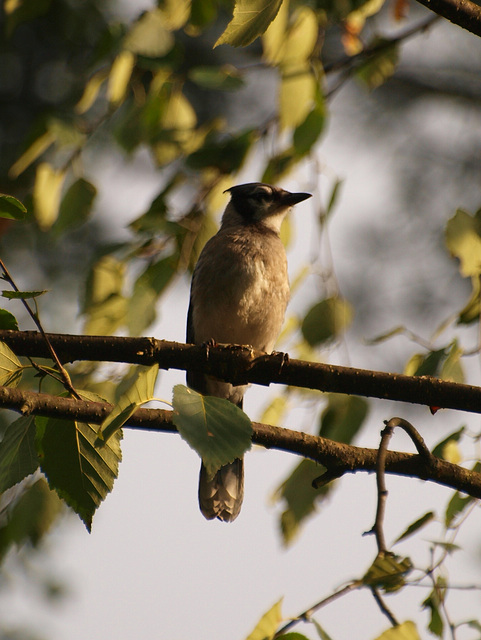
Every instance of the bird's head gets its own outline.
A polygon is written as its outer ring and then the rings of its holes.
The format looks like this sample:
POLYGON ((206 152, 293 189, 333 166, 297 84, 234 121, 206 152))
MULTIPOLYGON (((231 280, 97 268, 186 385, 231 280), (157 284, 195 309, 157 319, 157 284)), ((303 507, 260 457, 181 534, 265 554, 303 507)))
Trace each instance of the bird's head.
POLYGON ((309 198, 312 194, 304 193, 291 193, 281 188, 261 183, 249 183, 231 187, 225 191, 231 194, 231 199, 224 213, 222 220, 222 226, 259 224, 260 223, 278 233, 283 219, 292 206, 309 198))

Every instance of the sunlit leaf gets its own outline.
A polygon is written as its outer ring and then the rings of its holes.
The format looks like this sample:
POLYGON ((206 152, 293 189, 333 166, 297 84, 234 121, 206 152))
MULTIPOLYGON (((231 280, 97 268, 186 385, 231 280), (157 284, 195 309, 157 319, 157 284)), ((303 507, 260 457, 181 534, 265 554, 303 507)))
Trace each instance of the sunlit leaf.
POLYGON ((273 637, 278 627, 282 620, 282 613, 281 609, 282 605, 282 598, 272 606, 261 618, 254 629, 245 640, 271 640, 273 637))
POLYGON ((17 386, 21 377, 22 369, 22 365, 13 351, 4 343, 0 341, 0 385, 7 386, 17 386))
POLYGON ((472 282, 472 292, 469 300, 463 309, 459 313, 458 320, 458 324, 471 324, 479 319, 481 311, 481 276, 474 276, 471 278, 472 282))
POLYGON ((47 131, 35 140, 12 166, 9 171, 9 176, 14 179, 16 178, 49 148, 55 141, 55 136, 51 131, 47 131))
POLYGON ((200 455, 209 474, 213 474, 223 466, 241 457, 251 447, 252 425, 247 415, 234 404, 224 399, 202 395, 182 385, 175 385, 173 395, 173 404, 174 410, 173 421, 183 439, 200 455))
POLYGON ((160 0, 158 3, 160 12, 162 16, 164 26, 171 30, 176 30, 184 26, 188 19, 191 9, 191 0, 160 0))
POLYGON ((34 472, 38 466, 38 459, 35 446, 36 425, 34 416, 22 416, 7 426, 0 444, 0 494, 34 472))
POLYGON ((426 354, 416 354, 412 356, 406 365, 404 371, 405 375, 416 376, 439 376, 441 364, 446 357, 446 349, 443 348, 438 350, 429 352, 426 354))
POLYGON ((131 382, 131 386, 124 392, 108 416, 101 424, 98 433, 107 442, 125 423, 135 411, 137 408, 153 399, 155 383, 157 378, 159 366, 157 363, 149 367, 140 366, 136 368, 136 373, 131 382))
POLYGON ((123 50, 116 57, 112 65, 109 76, 107 94, 109 102, 115 106, 122 102, 126 94, 136 59, 134 54, 131 51, 123 50))
POLYGON ((101 69, 92 75, 85 85, 82 96, 75 107, 75 111, 79 114, 84 114, 92 107, 96 100, 103 84, 108 77, 108 73, 106 69, 101 69))
POLYGON ((382 589, 386 592, 393 592, 402 588, 405 584, 405 577, 412 571, 412 564, 409 558, 403 558, 389 552, 379 553, 375 560, 363 578, 363 582, 366 586, 378 588, 382 589))
POLYGON ((3 194, 0 194, 0 218, 3 218, 17 220, 23 220, 27 211, 26 207, 18 200, 12 196, 3 194))
POLYGON ((42 163, 37 166, 35 181, 33 191, 34 215, 37 222, 41 230, 45 231, 51 228, 58 216, 61 197, 61 193, 66 174, 65 170, 55 170, 49 163, 42 163))
POLYGON ((236 0, 233 17, 227 27, 214 46, 218 46, 222 44, 229 44, 232 46, 245 46, 249 44, 265 32, 269 25, 276 16, 282 3, 282 0, 236 0))
POLYGON ((460 271, 463 276, 477 276, 481 274, 481 209, 473 216, 461 209, 458 209, 454 217, 449 220, 446 226, 446 245, 451 254, 460 260, 460 271))
POLYGON ((188 74, 189 79, 204 88, 212 90, 229 91, 234 91, 241 88, 244 84, 243 78, 240 72, 234 67, 230 65, 224 65, 220 67, 214 66, 203 66, 193 67, 188 74))
POLYGON ((124 45, 125 49, 135 54, 151 57, 161 57, 168 53, 172 48, 175 41, 173 36, 168 28, 166 28, 163 12, 159 9, 154 9, 143 14, 135 24, 131 28, 124 41, 124 45))
POLYGON ((304 318, 301 328, 304 339, 312 346, 337 338, 351 323, 353 315, 353 311, 351 305, 345 300, 339 297, 332 297, 323 300, 312 307, 304 318))
POLYGON ((407 621, 394 627, 392 627, 387 630, 380 635, 374 640, 422 640, 418 632, 415 624, 411 621, 407 621))
POLYGON ((414 522, 408 526, 405 530, 394 542, 395 544, 409 537, 418 531, 425 526, 435 518, 435 513, 432 511, 428 511, 422 516, 414 522))
POLYGON ((268 28, 262 36, 263 54, 264 59, 270 64, 277 65, 282 59, 283 51, 286 41, 286 33, 288 25, 289 15, 289 0, 284 0, 275 18, 270 24, 268 28))
POLYGON ((126 268, 123 262, 107 255, 102 257, 93 267, 88 278, 83 312, 87 315, 84 332, 93 335, 111 334, 124 322, 126 311, 126 300, 122 293, 126 268))
MULTIPOLYGON (((118 466, 121 459, 120 443, 122 436, 121 430, 117 430, 107 442, 99 440, 97 433, 97 426, 63 419, 45 418, 37 418, 37 443, 42 471, 47 477, 49 484, 67 504, 74 509, 90 532, 93 514, 111 490, 118 473, 118 466)), ((86 400, 101 400, 93 394, 83 391, 81 397, 86 400)))
POLYGON ((446 437, 440 442, 432 449, 432 453, 437 457, 445 459, 444 454, 447 449, 450 445, 451 442, 457 444, 460 440, 465 430, 465 426, 462 426, 461 428, 450 434, 446 437))
POLYGON ((376 39, 368 46, 375 47, 381 47, 379 51, 374 55, 368 57, 366 62, 359 67, 356 72, 357 78, 370 90, 374 89, 382 85, 395 71, 399 58, 399 54, 397 45, 389 43, 389 41, 380 39, 376 39))

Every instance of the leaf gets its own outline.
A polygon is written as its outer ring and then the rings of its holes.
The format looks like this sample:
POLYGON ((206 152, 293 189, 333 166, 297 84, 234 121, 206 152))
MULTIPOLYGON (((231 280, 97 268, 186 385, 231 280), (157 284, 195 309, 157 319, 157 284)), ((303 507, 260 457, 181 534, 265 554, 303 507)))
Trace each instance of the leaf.
POLYGON ((198 453, 207 469, 208 473, 213 475, 223 466, 243 456, 246 451, 251 448, 252 428, 251 422, 246 414, 234 404, 225 399, 202 395, 183 385, 175 385, 173 392, 173 421, 183 439, 198 453))
POLYGON ((422 640, 418 632, 415 624, 411 621, 407 621, 399 625, 389 628, 374 640, 422 640))
POLYGON ((395 540, 393 544, 395 544, 409 537, 422 528, 430 522, 435 518, 435 513, 432 511, 428 511, 422 516, 414 522, 408 526, 402 534, 395 540))
POLYGON ((106 441, 110 439, 114 433, 118 431, 134 412, 137 408, 153 399, 155 383, 157 378, 159 367, 158 363, 148 367, 138 366, 129 388, 125 391, 111 411, 107 418, 103 421, 98 430, 98 434, 106 441))
POLYGON ((312 307, 308 312, 301 325, 301 330, 304 338, 312 347, 322 343, 336 338, 348 327, 352 320, 353 312, 351 305, 345 300, 339 297, 332 297, 323 300, 312 307))
POLYGON ((124 43, 125 49, 135 54, 150 57, 161 57, 167 54, 174 47, 175 40, 169 29, 166 28, 162 9, 154 9, 143 14, 134 24, 125 38, 124 43))
POLYGON ((336 179, 332 188, 330 196, 328 200, 328 203, 326 207, 326 213, 325 211, 326 217, 330 215, 334 209, 337 203, 341 188, 344 182, 342 179, 336 179))
POLYGON ((321 416, 321 423, 319 435, 323 437, 347 444, 351 443, 359 431, 368 414, 368 403, 362 398, 354 396, 348 396, 341 394, 330 393, 328 396, 328 403, 321 416))
POLYGON ((454 519, 459 515, 473 502, 474 498, 471 496, 462 494, 456 491, 450 500, 446 509, 445 516, 445 525, 447 528, 450 527, 454 519))
POLYGON ((61 203, 59 211, 59 215, 53 227, 54 232, 59 235, 68 229, 81 225, 87 220, 91 212, 93 202, 97 193, 95 186, 81 177, 71 185, 64 196, 61 203))
POLYGON ((216 42, 214 47, 224 44, 229 44, 232 46, 246 46, 252 42, 266 31, 269 25, 276 16, 282 3, 282 0, 236 0, 233 17, 222 34, 216 42))
POLYGON ((62 189, 66 174, 65 170, 55 170, 50 164, 43 162, 38 165, 37 168, 33 192, 34 214, 36 220, 41 230, 45 231, 49 230, 58 217, 62 189))
POLYGON ((457 320, 458 324, 471 324, 479 319, 481 311, 481 276, 474 276, 471 278, 472 282, 472 292, 469 300, 460 312, 457 320))
POLYGON ((209 90, 230 91, 238 90, 244 86, 244 81, 242 75, 236 68, 231 65, 223 65, 221 66, 202 66, 194 67, 188 71, 188 75, 189 79, 201 87, 209 90))
POLYGON ((362 579, 365 586, 383 589, 386 592, 394 592, 404 587, 405 583, 404 578, 412 571, 412 564, 409 558, 402 558, 390 552, 379 553, 375 560, 362 579))
POLYGON ((125 50, 119 53, 115 59, 112 65, 109 76, 107 92, 108 100, 112 105, 117 106, 124 100, 135 64, 136 59, 134 54, 131 51, 125 50))
POLYGON ((296 632, 293 632, 285 634, 276 637, 276 640, 309 640, 307 637, 302 634, 296 632))
POLYGON ((460 272, 464 277, 481 275, 481 209, 473 216, 461 209, 458 209, 454 217, 449 220, 446 226, 446 245, 452 256, 457 257, 460 261, 460 272))
POLYGON ((34 416, 23 416, 10 424, 5 431, 2 439, 0 442, 0 493, 2 493, 22 480, 27 476, 33 473, 38 468, 38 459, 35 446, 36 425, 34 416))
MULTIPOLYGON (((118 429, 107 442, 99 440, 96 426, 68 420, 49 418, 37 418, 37 446, 41 463, 41 468, 47 477, 49 485, 76 512, 90 531, 93 517, 95 511, 111 490, 118 473, 118 466, 121 459, 120 441, 123 433, 118 429)), ((83 390, 80 394, 84 400, 101 400, 97 396, 83 390)))
POLYGON ((88 277, 87 282, 83 313, 88 316, 84 328, 84 332, 91 335, 110 335, 124 322, 126 311, 126 300, 122 294, 126 268, 125 263, 111 256, 107 255, 102 257, 93 267, 88 277))
MULTIPOLYGON (((305 120, 312 108, 315 97, 317 85, 317 81, 311 69, 310 65, 307 63, 300 63, 284 68, 281 79, 279 112, 281 128, 287 128, 298 127, 305 120)), ((317 125, 319 130, 319 121, 317 125)))
POLYGON ((439 377, 444 380, 460 383, 465 383, 465 378, 461 363, 461 357, 463 353, 463 349, 459 347, 456 338, 452 343, 446 358, 440 369, 439 377))
POLYGON ((49 130, 44 133, 35 140, 12 166, 9 171, 9 177, 15 179, 33 163, 38 158, 55 142, 55 136, 52 131, 49 130))
POLYGON ((332 638, 327 633, 314 618, 311 618, 310 621, 313 625, 315 628, 321 640, 332 640, 332 638))
POLYGON ((272 157, 271 157, 262 175, 262 181, 268 183, 274 184, 291 170, 294 164, 298 161, 298 157, 294 148, 289 148, 278 154, 272 157))
POLYGON ((160 295, 170 283, 176 272, 177 261, 177 256, 169 256, 161 260, 148 266, 145 270, 137 279, 134 285, 132 295, 128 301, 127 316, 126 321, 131 335, 140 335, 146 328, 152 324, 156 317, 155 306, 160 295))
POLYGON ((21 363, 13 351, 4 343, 0 341, 0 385, 7 386, 16 386, 19 382, 23 369, 21 363))
POLYGON ((437 457, 445 459, 444 454, 446 447, 451 443, 457 443, 460 441, 461 437, 465 430, 465 426, 462 427, 449 435, 440 442, 433 448, 432 453, 437 457))
POLYGON ((237 172, 242 166, 248 152, 255 140, 255 132, 252 130, 248 130, 235 137, 231 137, 221 141, 208 138, 202 148, 189 155, 187 159, 187 165, 193 169, 203 169, 209 167, 215 167, 220 173, 229 174, 237 172))
POLYGON ((57 518, 63 506, 56 493, 49 489, 45 480, 41 477, 32 485, 24 488, 20 486, 21 496, 5 509, 7 515, 6 522, 0 528, 0 558, 4 558, 8 550, 13 545, 19 546, 28 541, 35 547, 49 530, 57 518))
POLYGON ((281 599, 273 605, 261 618, 254 629, 245 640, 272 640, 277 629, 283 618, 281 610, 282 603, 282 599, 281 599))
POLYGON ((326 471, 325 467, 313 461, 304 459, 296 466, 289 476, 277 489, 274 496, 274 500, 283 500, 286 506, 280 518, 280 526, 284 545, 290 544, 298 534, 303 521, 315 511, 316 503, 325 499, 334 486, 332 482, 317 489, 313 488, 313 481, 326 471))
POLYGON ((422 608, 430 610, 430 621, 427 628, 435 635, 441 638, 443 637, 444 625, 440 610, 440 601, 438 591, 433 589, 429 596, 422 602, 422 608))
POLYGON ((11 291, 5 290, 1 292, 2 297, 9 299, 23 299, 21 300, 31 299, 35 298, 47 293, 47 290, 31 291, 11 291))
POLYGON ((18 200, 12 196, 3 194, 0 194, 0 218, 10 219, 17 220, 23 220, 27 211, 26 207, 18 200))
POLYGON ((0 330, 17 330, 19 329, 17 321, 15 317, 11 313, 4 309, 0 309, 0 330))
POLYGON ((308 153, 319 138, 324 129, 326 120, 326 113, 324 107, 317 104, 308 114, 304 121, 296 127, 293 136, 293 142, 297 155, 301 156, 308 153))
POLYGON ((446 349, 444 348, 438 350, 429 352, 426 355, 422 354, 416 354, 411 357, 405 367, 404 375, 415 376, 439 376, 440 369, 442 361, 446 358, 446 349))
POLYGON ((399 58, 398 46, 395 44, 390 44, 389 41, 381 38, 377 38, 368 46, 373 47, 383 46, 381 50, 368 58, 368 60, 357 69, 356 76, 368 89, 372 90, 380 86, 390 77, 394 74, 399 58))
POLYGON ((171 30, 176 30, 185 25, 188 20, 191 9, 191 0, 161 0, 159 3, 159 10, 162 15, 164 25, 171 30))
POLYGON ((104 69, 100 69, 91 76, 85 85, 82 97, 75 106, 75 112, 81 115, 87 112, 94 104, 99 94, 102 85, 108 77, 108 72, 104 69))

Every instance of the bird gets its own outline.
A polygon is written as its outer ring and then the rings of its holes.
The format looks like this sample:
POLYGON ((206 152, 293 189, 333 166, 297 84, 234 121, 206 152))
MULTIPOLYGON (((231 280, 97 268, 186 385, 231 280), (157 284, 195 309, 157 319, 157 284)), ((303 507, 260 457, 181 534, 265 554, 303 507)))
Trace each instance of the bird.
MULTIPOLYGON (((230 187, 224 193, 230 193, 230 199, 223 214, 219 231, 207 242, 201 252, 193 272, 187 321, 187 342, 193 344, 227 344, 248 345, 257 350, 272 353, 283 323, 285 312, 290 295, 286 253, 280 237, 281 224, 291 207, 311 197, 309 193, 293 193, 272 185, 255 182, 230 187)), ((201 512, 208 520, 217 519, 226 522, 233 522, 240 512, 244 491, 244 460, 240 458, 224 466, 212 477, 202 463, 200 472, 198 498, 201 512)), ((187 385, 201 394, 225 398, 242 409, 243 397, 248 385, 233 385, 197 371, 189 370, 187 374, 187 385)))

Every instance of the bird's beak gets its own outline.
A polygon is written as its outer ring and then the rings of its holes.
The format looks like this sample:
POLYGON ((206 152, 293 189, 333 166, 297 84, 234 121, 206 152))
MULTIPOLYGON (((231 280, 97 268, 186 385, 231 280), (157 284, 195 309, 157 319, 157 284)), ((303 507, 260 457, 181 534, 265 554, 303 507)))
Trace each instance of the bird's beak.
POLYGON ((288 206, 292 206, 309 198, 312 197, 312 194, 306 193, 294 193, 286 192, 282 199, 282 204, 288 206))

